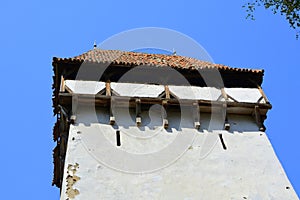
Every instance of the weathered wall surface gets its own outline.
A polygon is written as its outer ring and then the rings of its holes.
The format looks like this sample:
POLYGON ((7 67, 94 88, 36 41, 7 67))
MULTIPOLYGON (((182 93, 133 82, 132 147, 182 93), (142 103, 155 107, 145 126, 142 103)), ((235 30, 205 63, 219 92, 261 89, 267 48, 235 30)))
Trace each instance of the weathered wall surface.
POLYGON ((77 109, 77 123, 70 128, 68 145, 62 191, 60 200, 73 199, 77 200, 98 199, 126 199, 130 200, 135 199, 151 200, 156 199, 182 199, 186 200, 195 199, 209 200, 214 199, 260 199, 267 200, 298 199, 279 162, 265 133, 259 131, 252 118, 245 116, 227 116, 232 128, 228 131, 207 131, 211 119, 209 115, 201 115, 201 126, 200 130, 193 129, 193 117, 182 113, 179 117, 177 112, 168 112, 169 129, 162 128, 159 107, 152 107, 149 112, 142 112, 142 126, 136 127, 134 113, 125 109, 119 110, 116 116, 116 126, 108 125, 109 119, 109 112, 103 109, 95 111, 91 108, 77 109), (116 147, 116 130, 120 130, 121 146, 116 147), (152 159, 150 155, 160 151, 162 159, 152 159), (143 163, 136 166, 131 161, 135 158, 143 163), (172 145, 180 150, 168 151, 172 145), (218 135, 222 134, 225 150, 218 135), (185 149, 181 155, 181 148, 185 149), (181 146, 180 141, 186 144, 181 146))

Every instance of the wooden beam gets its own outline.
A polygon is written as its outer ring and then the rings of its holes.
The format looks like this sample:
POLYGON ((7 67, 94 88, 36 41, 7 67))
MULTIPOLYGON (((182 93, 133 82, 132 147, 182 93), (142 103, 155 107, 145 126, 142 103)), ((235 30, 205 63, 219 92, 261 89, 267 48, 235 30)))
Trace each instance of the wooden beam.
POLYGON ((162 112, 163 125, 165 129, 167 129, 169 124, 168 125, 167 112, 168 101, 167 100, 163 100, 162 103, 162 108, 161 112, 162 112))
MULTIPOLYGON (((92 103, 96 106, 103 107, 109 107, 111 103, 111 99, 113 98, 119 102, 116 106, 122 107, 123 106, 128 106, 128 97, 99 95, 81 94, 59 93, 58 103, 63 106, 72 106, 72 100, 74 96, 78 96, 78 103, 83 104, 87 104, 88 105, 92 103)), ((168 99, 167 102, 171 107, 175 106, 184 105, 190 106, 193 102, 198 102, 201 112, 211 112, 211 106, 221 106, 225 103, 221 101, 199 100, 183 100, 173 99, 168 99)), ((227 106, 227 113, 236 114, 243 114, 252 115, 254 108, 258 103, 233 102, 232 102, 226 102, 227 106)), ((161 105, 164 98, 140 97, 141 101, 141 106, 146 105, 150 105, 159 104, 161 105)), ((268 110, 272 108, 272 104, 263 103, 259 103, 260 112, 264 116, 268 110)), ((129 105, 131 108, 135 108, 135 98, 129 99, 129 105)))

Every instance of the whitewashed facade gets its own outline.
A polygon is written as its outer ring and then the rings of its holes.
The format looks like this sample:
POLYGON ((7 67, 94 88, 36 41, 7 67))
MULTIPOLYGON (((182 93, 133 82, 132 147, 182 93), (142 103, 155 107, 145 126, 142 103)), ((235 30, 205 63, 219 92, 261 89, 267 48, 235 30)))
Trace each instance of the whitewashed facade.
MULTIPOLYGON (((279 200, 286 199, 297 200, 298 198, 277 157, 268 138, 271 132, 265 132, 264 121, 271 105, 260 86, 263 72, 219 67, 225 87, 206 86, 200 83, 188 85, 142 83, 117 81, 112 72, 107 72, 108 81, 75 79, 72 70, 78 60, 54 59, 54 111, 57 116, 57 122, 54 128, 54 139, 58 144, 54 151, 54 184, 61 188, 61 200, 113 199, 120 200, 148 199, 201 200, 223 199, 238 200, 248 199, 253 200, 279 200)), ((188 78, 197 83, 197 79, 188 70, 188 78)), ((123 68, 118 61, 114 66, 123 68)), ((183 57, 177 56, 170 59, 178 59, 183 57)))

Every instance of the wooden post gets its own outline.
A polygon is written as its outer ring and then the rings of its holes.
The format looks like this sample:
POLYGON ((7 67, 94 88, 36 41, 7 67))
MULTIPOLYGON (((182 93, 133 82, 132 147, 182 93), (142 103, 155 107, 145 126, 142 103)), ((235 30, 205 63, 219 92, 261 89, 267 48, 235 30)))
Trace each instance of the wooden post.
POLYGON ((109 81, 105 83, 106 89, 106 96, 111 96, 111 91, 110 82, 109 81))
POLYGON ((167 113, 167 106, 168 102, 167 100, 163 100, 162 103, 162 113, 163 125, 165 129, 168 128, 168 124, 167 113))
POLYGON ((61 75, 61 79, 60 88, 60 92, 65 92, 65 81, 63 75, 61 75))
POLYGON ((259 131, 265 131, 265 126, 263 125, 261 116, 259 106, 255 106, 254 110, 254 114, 256 123, 259 128, 259 131))
POLYGON ((201 128, 200 127, 200 108, 198 102, 194 102, 192 108, 193 115, 194 121, 194 127, 197 129, 201 128))
POLYGON ((226 102, 228 101, 228 95, 226 93, 224 88, 221 88, 222 97, 225 99, 225 103, 223 105, 223 109, 222 107, 223 113, 225 116, 224 128, 225 130, 229 130, 230 128, 230 123, 228 122, 227 111, 227 106, 226 102))
POLYGON ((165 90, 166 99, 170 99, 170 93, 168 85, 166 85, 164 86, 165 90))
POLYGON ((140 99, 136 99, 136 125, 139 126, 141 125, 141 100, 140 99))
POLYGON ((110 122, 109 120, 110 125, 114 125, 115 123, 115 117, 113 115, 113 106, 115 102, 113 97, 111 97, 110 106, 110 122))

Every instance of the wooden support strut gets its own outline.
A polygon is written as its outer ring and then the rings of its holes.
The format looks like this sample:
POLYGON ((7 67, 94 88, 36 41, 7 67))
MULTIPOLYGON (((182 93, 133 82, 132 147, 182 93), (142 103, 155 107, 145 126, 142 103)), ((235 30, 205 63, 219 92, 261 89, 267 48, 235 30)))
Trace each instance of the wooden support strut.
POLYGON ((258 89, 266 103, 269 103, 269 101, 265 94, 260 86, 258 86, 258 89))
POLYGON ((226 93, 224 88, 221 88, 221 92, 224 99, 225 99, 225 103, 223 105, 223 112, 225 115, 224 129, 228 131, 230 128, 230 122, 229 124, 226 110, 227 106, 226 103, 228 100, 228 95, 226 93))
POLYGON ((114 125, 115 123, 115 118, 113 114, 113 106, 115 102, 115 100, 112 96, 111 98, 110 105, 109 110, 110 108, 110 119, 109 123, 110 125, 114 125))
POLYGON ((223 104, 223 112, 225 115, 224 129, 228 131, 229 131, 230 127, 230 123, 228 121, 227 113, 226 108, 227 108, 226 104, 223 104))
POLYGON ((109 109, 110 115, 109 123, 110 125, 114 125, 115 123, 115 118, 113 114, 113 108, 115 101, 114 97, 111 96, 111 90, 110 81, 107 81, 105 84, 105 95, 112 98, 110 100, 110 105, 109 109))
POLYGON ((60 88, 60 92, 65 92, 65 81, 63 75, 61 75, 61 79, 60 88))
POLYGON ((265 131, 266 128, 265 127, 263 124, 260 112, 259 106, 255 106, 254 111, 254 115, 256 123, 259 128, 259 131, 265 131))
POLYGON ((223 97, 225 100, 226 102, 228 99, 228 97, 226 93, 224 88, 221 88, 221 92, 223 97))
POLYGON ((141 100, 140 99, 136 99, 136 125, 139 126, 141 125, 141 100))
POLYGON ((167 113, 167 106, 168 102, 167 100, 163 100, 162 103, 162 108, 161 112, 162 112, 163 125, 165 129, 168 128, 168 124, 167 113))
POLYGON ((168 85, 166 85, 164 86, 165 90, 166 99, 170 99, 170 91, 168 85))
POLYGON ((193 115, 194 121, 194 125, 195 129, 199 129, 200 127, 200 108, 198 102, 194 102, 192 108, 193 115))

